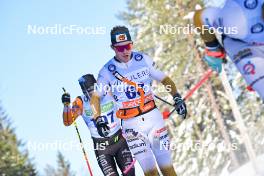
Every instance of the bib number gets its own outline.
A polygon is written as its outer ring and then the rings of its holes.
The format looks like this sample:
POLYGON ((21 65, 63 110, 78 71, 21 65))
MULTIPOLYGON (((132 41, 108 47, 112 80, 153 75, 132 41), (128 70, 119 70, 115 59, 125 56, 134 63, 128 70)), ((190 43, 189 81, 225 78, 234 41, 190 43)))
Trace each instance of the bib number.
MULTIPOLYGON (((128 99, 132 99, 136 98, 137 95, 141 96, 140 95, 138 91, 137 93, 134 86, 131 86, 127 87, 127 88, 125 93, 128 99)), ((144 88, 144 83, 139 83, 138 86, 142 88, 143 90, 144 88)))
MULTIPOLYGON (((114 122, 114 111, 111 111, 111 112, 106 115, 107 116, 104 115, 102 116, 105 122, 107 122, 109 124, 114 122)), ((92 120, 94 124, 95 127, 96 125, 95 119, 92 119, 92 120)))

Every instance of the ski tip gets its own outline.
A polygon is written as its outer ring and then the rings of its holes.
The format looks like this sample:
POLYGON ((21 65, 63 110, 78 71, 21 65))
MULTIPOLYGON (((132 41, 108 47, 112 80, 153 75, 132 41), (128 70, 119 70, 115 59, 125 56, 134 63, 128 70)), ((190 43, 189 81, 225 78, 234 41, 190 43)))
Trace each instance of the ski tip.
POLYGON ((64 87, 62 87, 63 90, 66 94, 66 91, 64 87))

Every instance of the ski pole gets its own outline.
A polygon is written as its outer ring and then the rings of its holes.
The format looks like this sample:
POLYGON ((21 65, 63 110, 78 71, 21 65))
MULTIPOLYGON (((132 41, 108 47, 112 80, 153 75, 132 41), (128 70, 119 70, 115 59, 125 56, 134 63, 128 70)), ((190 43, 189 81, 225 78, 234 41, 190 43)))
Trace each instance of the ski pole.
MULTIPOLYGON (((191 97, 192 94, 201 87, 204 82, 209 79, 209 78, 213 72, 212 68, 211 70, 210 68, 203 76, 199 82, 187 93, 183 100, 185 101, 186 100, 191 97)), ((175 110, 176 112, 176 106, 168 115, 168 118, 175 110)))
POLYGON ((154 97, 167 104, 174 107, 175 106, 171 103, 156 95, 154 95, 154 97))
MULTIPOLYGON (((89 163, 88 160, 86 152, 84 148, 84 146, 79 132, 77 124, 72 115, 72 119, 77 133, 79 140, 82 150, 84 157, 85 158, 88 169, 90 176, 93 176, 91 168, 89 163)), ((64 92, 65 94, 66 92, 66 91, 64 87, 62 88, 64 92)))
POLYGON ((207 71, 199 82, 190 90, 184 98, 184 100, 186 100, 190 97, 191 97, 192 94, 201 87, 203 83, 207 80, 208 80, 208 79, 211 75, 213 72, 213 71, 214 70, 211 69, 207 70, 207 71))

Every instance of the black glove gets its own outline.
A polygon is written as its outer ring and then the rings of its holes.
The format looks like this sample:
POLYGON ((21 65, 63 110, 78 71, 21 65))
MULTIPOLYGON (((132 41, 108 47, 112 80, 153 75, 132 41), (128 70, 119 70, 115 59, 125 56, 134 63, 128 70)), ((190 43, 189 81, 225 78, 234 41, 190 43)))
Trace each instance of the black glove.
POLYGON ((61 98, 63 104, 65 105, 69 105, 71 101, 70 98, 70 94, 68 93, 64 93, 61 98))
POLYGON ((183 119, 185 119, 187 115, 187 110, 186 105, 184 101, 179 93, 176 93, 173 97, 173 99, 175 103, 174 105, 178 114, 182 116, 183 119))
POLYGON ((97 117, 96 122, 96 124, 97 130, 100 136, 105 138, 110 132, 110 130, 109 126, 107 126, 108 123, 104 121, 103 122, 103 118, 104 117, 101 116, 97 117))

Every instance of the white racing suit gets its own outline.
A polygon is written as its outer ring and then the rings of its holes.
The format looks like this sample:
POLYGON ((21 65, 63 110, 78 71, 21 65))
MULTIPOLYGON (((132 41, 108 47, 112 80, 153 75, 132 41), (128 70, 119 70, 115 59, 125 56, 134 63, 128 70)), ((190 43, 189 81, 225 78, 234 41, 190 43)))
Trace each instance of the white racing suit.
POLYGON ((263 4, 264 0, 227 0, 223 8, 208 8, 202 11, 202 23, 207 26, 212 27, 219 32, 223 33, 223 44, 226 52, 236 66, 239 71, 245 79, 248 85, 254 89, 260 96, 264 101, 264 29, 263 4))
MULTIPOLYGON (((145 173, 157 168, 156 165, 156 161, 160 168, 164 168, 171 167, 172 165, 171 155, 169 149, 169 139, 168 132, 166 128, 161 114, 155 105, 152 109, 147 112, 143 113, 131 118, 126 119, 122 119, 122 130, 131 151, 142 168, 145 173)), ((139 94, 136 92, 130 89, 112 74, 116 71, 121 74, 121 75, 143 87, 145 98, 145 103, 153 101, 153 94, 150 88, 152 83, 153 79, 160 81, 165 78, 165 74, 154 68, 154 62, 145 54, 137 52, 132 52, 131 60, 126 63, 122 63, 113 58, 100 70, 98 80, 98 85, 103 87, 104 86, 111 85, 111 89, 114 97, 118 105, 119 109, 131 109, 139 106, 139 94)))
POLYGON ((123 121, 123 132, 129 146, 129 148, 135 157, 139 162, 144 172, 153 169, 156 165, 155 160, 160 168, 165 168, 172 165, 172 163, 169 148, 169 144, 170 142, 167 130, 166 128, 161 114, 157 108, 147 113, 134 118, 128 119, 123 121), (155 158, 153 156, 154 153, 155 158))

